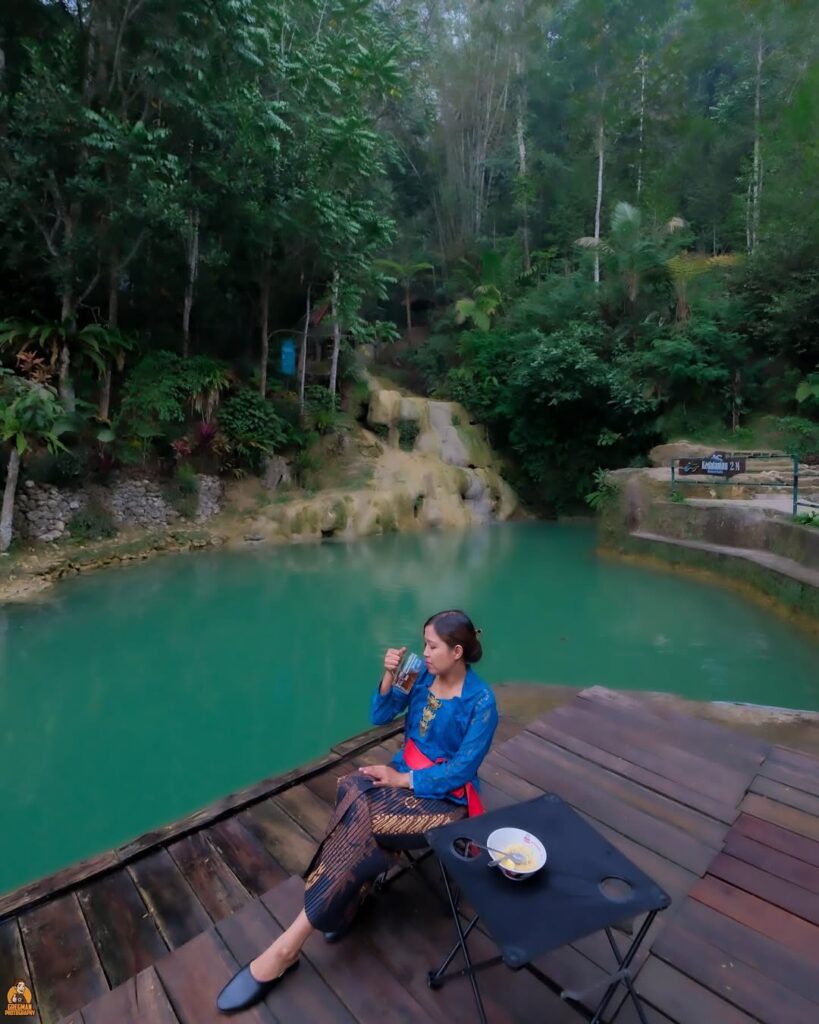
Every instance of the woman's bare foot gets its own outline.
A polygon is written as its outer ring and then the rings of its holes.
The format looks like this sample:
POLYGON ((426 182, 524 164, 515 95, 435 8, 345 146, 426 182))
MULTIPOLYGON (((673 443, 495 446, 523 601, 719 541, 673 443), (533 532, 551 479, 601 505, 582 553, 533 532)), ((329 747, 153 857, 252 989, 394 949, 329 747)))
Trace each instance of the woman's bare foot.
POLYGON ((278 977, 293 963, 298 959, 300 951, 280 947, 279 942, 277 942, 249 964, 250 972, 254 979, 260 982, 266 982, 278 977))
POLYGON ((271 981, 279 976, 298 959, 302 947, 313 931, 303 909, 290 926, 261 954, 249 964, 251 976, 257 981, 262 982, 271 981))

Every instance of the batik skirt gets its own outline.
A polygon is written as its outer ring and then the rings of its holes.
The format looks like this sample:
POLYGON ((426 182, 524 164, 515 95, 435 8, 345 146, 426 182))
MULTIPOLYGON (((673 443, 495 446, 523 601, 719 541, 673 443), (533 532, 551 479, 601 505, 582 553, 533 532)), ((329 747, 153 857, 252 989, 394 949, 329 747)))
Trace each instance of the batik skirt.
POLYGON ((468 808, 446 800, 418 798, 408 791, 387 786, 376 787, 369 778, 357 772, 339 778, 336 799, 336 805, 325 836, 305 873, 305 912, 312 926, 321 931, 337 931, 349 923, 359 906, 363 893, 376 878, 396 864, 402 850, 422 849, 427 845, 424 835, 425 831, 465 818, 468 808))

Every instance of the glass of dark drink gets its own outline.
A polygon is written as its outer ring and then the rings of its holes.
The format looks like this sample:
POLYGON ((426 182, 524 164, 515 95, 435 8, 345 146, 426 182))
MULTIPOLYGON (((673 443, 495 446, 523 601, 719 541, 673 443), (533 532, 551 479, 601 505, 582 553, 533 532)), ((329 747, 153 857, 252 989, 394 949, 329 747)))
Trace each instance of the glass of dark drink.
POLYGON ((416 680, 423 669, 424 664, 421 658, 416 654, 408 651, 403 657, 396 672, 393 685, 400 691, 408 694, 411 690, 416 680))

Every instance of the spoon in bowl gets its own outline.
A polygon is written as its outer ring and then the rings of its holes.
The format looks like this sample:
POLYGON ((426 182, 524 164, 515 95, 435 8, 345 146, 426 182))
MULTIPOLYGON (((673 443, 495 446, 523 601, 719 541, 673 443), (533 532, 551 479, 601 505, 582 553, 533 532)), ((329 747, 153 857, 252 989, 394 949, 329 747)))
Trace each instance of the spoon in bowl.
POLYGON ((523 854, 516 852, 511 853, 498 850, 479 843, 473 840, 469 840, 470 844, 494 855, 496 859, 492 863, 497 864, 504 860, 511 860, 513 864, 520 866, 526 862, 526 858, 523 854))

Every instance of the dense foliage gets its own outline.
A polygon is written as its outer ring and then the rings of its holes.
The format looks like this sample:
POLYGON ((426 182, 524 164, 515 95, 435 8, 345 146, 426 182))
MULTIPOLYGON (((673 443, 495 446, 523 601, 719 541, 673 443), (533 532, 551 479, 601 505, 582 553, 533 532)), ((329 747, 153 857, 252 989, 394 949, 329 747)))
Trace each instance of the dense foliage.
POLYGON ((337 406, 308 387, 337 390, 346 346, 391 336, 378 321, 394 321, 412 348, 398 357, 435 394, 459 398, 515 456, 528 496, 558 508, 582 499, 599 467, 630 463, 657 440, 684 433, 726 443, 819 446, 819 43, 819 7, 793 0, 175 0, 15 0, 0 9, 0 355, 20 378, 55 389, 74 423, 65 440, 105 466, 155 458, 239 471, 260 468, 262 455, 334 428, 337 406), (297 383, 278 376, 278 341, 290 331, 298 343, 297 383), (313 351, 299 323, 307 314, 329 326, 325 350, 313 351))

